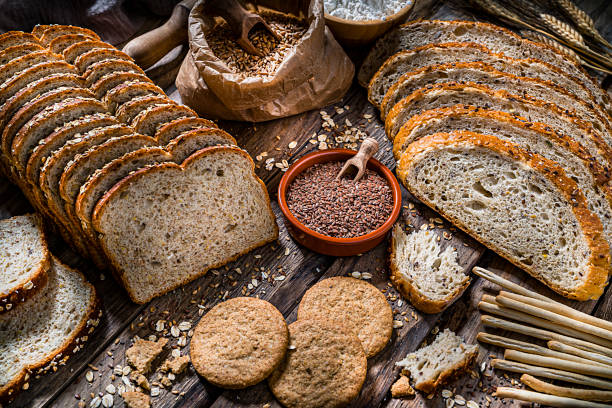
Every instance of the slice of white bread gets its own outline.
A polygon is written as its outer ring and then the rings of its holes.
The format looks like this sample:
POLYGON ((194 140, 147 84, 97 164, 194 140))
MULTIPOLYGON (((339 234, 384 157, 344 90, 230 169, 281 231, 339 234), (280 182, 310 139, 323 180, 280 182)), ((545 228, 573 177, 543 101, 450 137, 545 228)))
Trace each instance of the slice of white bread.
POLYGON ((594 104, 598 103, 592 94, 582 82, 562 71, 558 68, 547 63, 534 59, 517 59, 508 57, 502 54, 493 53, 482 44, 469 43, 435 43, 400 52, 390 57, 377 72, 372 79, 368 87, 368 98, 375 106, 379 107, 387 91, 405 73, 415 71, 427 66, 458 62, 474 62, 481 61, 489 64, 497 70, 518 76, 534 78, 552 82, 572 93, 588 103, 594 104))
POLYGON ((589 210, 585 197, 576 184, 557 164, 539 155, 527 152, 515 145, 492 136, 465 131, 439 133, 422 138, 411 144, 402 155, 398 168, 398 177, 412 194, 489 248, 524 270, 563 296, 579 300, 598 298, 603 293, 610 265, 608 245, 604 238, 602 224, 598 217, 589 210))
POLYGON ((87 282, 80 271, 72 269, 53 258, 48 274, 48 280, 44 290, 40 291, 27 302, 8 313, 0 315, 0 401, 12 399, 18 390, 22 389, 30 373, 32 377, 53 368, 60 368, 69 356, 82 348, 84 343, 98 324, 101 313, 97 296, 93 286, 87 282))
POLYGON ((428 394, 436 390, 437 387, 455 377, 462 371, 468 368, 472 363, 478 354, 478 345, 472 345, 466 344, 462 338, 458 336, 449 329, 445 329, 444 331, 440 332, 432 343, 409 354, 402 360, 395 364, 399 366, 409 373, 414 383, 415 388, 428 394))
POLYGON ((112 263, 132 300, 137 303, 143 303, 203 275, 207 270, 220 266, 257 247, 277 239, 278 231, 265 186, 255 174, 253 161, 247 153, 235 147, 210 147, 195 152, 180 165, 173 163, 162 163, 139 170, 124 178, 105 194, 93 210, 92 223, 107 256, 112 263))
POLYGON ((426 230, 413 231, 408 234, 402 228, 403 221, 398 221, 393 228, 390 249, 390 279, 394 285, 404 297, 408 298, 411 304, 420 311, 427 313, 438 313, 442 311, 461 295, 469 285, 470 277, 464 274, 463 268, 458 264, 456 250, 448 245, 443 251, 438 241, 440 237, 434 231, 426 230))
POLYGON ((419 89, 396 105, 388 115, 385 125, 387 134, 390 139, 394 140, 398 131, 411 117, 428 110, 461 104, 484 107, 517 115, 530 121, 542 123, 549 126, 554 132, 571 138, 578 142, 605 167, 609 169, 612 162, 612 150, 601 137, 601 132, 597 131, 588 123, 568 114, 553 103, 541 101, 525 95, 521 96, 502 90, 494 90, 487 86, 470 82, 462 83, 455 82, 432 85, 419 89))
POLYGON ((487 23, 464 21, 420 20, 406 23, 390 31, 378 40, 364 61, 358 74, 358 82, 366 88, 370 79, 388 57, 400 51, 411 49, 432 43, 465 42, 474 42, 484 45, 493 52, 503 54, 509 57, 518 59, 531 58, 540 60, 558 68, 582 82, 592 93, 600 105, 606 106, 610 113, 609 102, 610 98, 592 78, 588 75, 579 62, 570 58, 564 53, 544 44, 524 39, 507 29, 487 23))
POLYGON ((0 245, 2 249, 2 257, 0 257, 0 314, 7 312, 28 299, 44 287, 47 281, 47 273, 50 267, 50 257, 43 229, 41 218, 35 214, 17 216, 0 221, 0 245))

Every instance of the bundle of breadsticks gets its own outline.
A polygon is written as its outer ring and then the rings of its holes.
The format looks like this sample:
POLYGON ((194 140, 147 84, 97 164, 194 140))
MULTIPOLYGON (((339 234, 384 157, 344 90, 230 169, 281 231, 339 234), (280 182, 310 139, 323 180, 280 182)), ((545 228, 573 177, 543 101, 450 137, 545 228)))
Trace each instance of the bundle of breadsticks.
POLYGON ((478 307, 482 313, 481 320, 484 326, 500 329, 546 341, 546 347, 484 332, 479 333, 478 341, 505 348, 504 359, 494 359, 490 362, 493 368, 522 374, 520 381, 535 391, 506 387, 498 387, 494 395, 501 398, 511 398, 556 407, 611 407, 608 403, 612 401, 612 371, 612 323, 581 312, 507 280, 483 268, 475 267, 473 273, 503 288, 497 296, 483 295, 478 307), (578 388, 555 385, 535 377, 581 385, 589 388, 578 388))

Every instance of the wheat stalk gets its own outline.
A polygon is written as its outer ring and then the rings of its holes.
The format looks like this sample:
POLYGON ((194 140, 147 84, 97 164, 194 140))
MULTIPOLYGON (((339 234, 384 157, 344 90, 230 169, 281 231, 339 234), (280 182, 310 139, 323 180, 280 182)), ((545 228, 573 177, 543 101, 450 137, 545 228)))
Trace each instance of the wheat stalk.
POLYGON ((495 1, 489 0, 472 0, 474 3, 489 13, 513 22, 528 28, 533 28, 532 26, 522 20, 520 16, 503 7, 495 1))
POLYGON ((541 13, 540 17, 548 28, 558 35, 567 42, 577 47, 589 48, 585 45, 584 37, 580 33, 568 24, 549 14, 541 13))
POLYGON ((599 32, 595 26, 594 22, 588 14, 577 6, 570 0, 556 0, 557 3, 565 12, 582 32, 591 36, 606 47, 611 48, 612 46, 599 32))
POLYGON ((578 62, 582 64, 584 62, 580 56, 573 50, 546 36, 537 32, 532 31, 528 30, 521 30, 521 35, 534 41, 540 42, 545 44, 561 52, 574 59, 578 62))

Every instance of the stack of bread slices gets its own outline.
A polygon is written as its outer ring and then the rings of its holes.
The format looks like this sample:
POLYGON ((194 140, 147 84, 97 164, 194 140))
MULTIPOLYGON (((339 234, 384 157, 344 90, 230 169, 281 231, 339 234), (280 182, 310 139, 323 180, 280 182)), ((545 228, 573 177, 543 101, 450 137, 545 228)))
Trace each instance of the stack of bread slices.
POLYGON ((378 41, 365 60, 357 79, 368 88, 368 99, 379 108, 388 137, 393 141, 398 177, 414 195, 485 245, 537 278, 562 295, 582 300, 598 297, 603 292, 610 267, 610 244, 612 240, 612 193, 610 189, 610 166, 612 162, 612 106, 607 95, 572 57, 548 46, 524 39, 503 28, 483 23, 460 21, 421 21, 408 22, 391 31, 378 41))
POLYGON ((19 186, 38 211, 51 221, 67 242, 102 269, 110 268, 135 302, 143 303, 201 275, 211 268, 219 266, 254 248, 277 238, 277 228, 265 187, 254 172, 254 165, 248 154, 237 147, 234 139, 210 121, 199 117, 194 111, 169 99, 127 55, 101 40, 96 33, 80 27, 59 25, 40 26, 31 33, 11 31, 0 36, 0 96, 1 166, 4 173, 19 186))
POLYGON ((30 378, 50 370, 54 371, 74 353, 80 350, 98 324, 101 314, 98 298, 94 289, 79 271, 69 268, 50 254, 43 231, 41 218, 37 215, 23 215, 0 221, 0 246, 2 253, 0 275, 0 402, 12 400, 19 390, 28 388, 30 378))

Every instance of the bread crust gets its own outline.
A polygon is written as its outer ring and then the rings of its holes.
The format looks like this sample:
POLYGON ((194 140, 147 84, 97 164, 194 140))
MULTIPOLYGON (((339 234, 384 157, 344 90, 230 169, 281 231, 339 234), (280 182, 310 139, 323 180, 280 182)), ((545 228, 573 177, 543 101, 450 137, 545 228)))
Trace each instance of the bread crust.
POLYGON ((42 45, 35 43, 27 43, 25 44, 20 44, 8 47, 0 52, 0 66, 3 66, 7 64, 11 61, 15 59, 33 52, 42 51, 47 51, 42 45))
POLYGON ((11 97, 18 92, 18 90, 37 79, 56 73, 76 74, 76 69, 72 66, 63 61, 51 61, 49 62, 35 65, 25 70, 19 74, 9 79, 0 86, 0 103, 4 103, 11 97))
POLYGON ((78 56, 83 54, 94 49, 101 48, 116 49, 112 45, 102 41, 93 39, 79 42, 72 45, 64 50, 63 53, 64 58, 68 63, 73 64, 78 56), (80 51, 84 46, 87 50, 80 51))
POLYGON ((113 114, 122 102, 123 98, 123 94, 127 93, 132 90, 138 90, 142 93, 138 94, 142 96, 149 94, 160 95, 165 95, 162 89, 155 85, 148 82, 139 82, 130 82, 122 84, 108 91, 103 100, 110 112, 113 114))
POLYGON ((0 52, 10 47, 30 43, 37 44, 41 45, 40 41, 32 34, 19 31, 9 31, 0 35, 0 52))
POLYGON ((478 348, 475 348, 475 351, 471 352, 462 360, 441 372, 439 376, 434 380, 428 380, 415 384, 414 388, 428 394, 434 392, 437 388, 455 377, 462 372, 467 370, 472 364, 478 354, 478 348))
POLYGON ((96 49, 93 49, 78 56, 73 63, 82 74, 87 70, 88 66, 95 62, 107 59, 122 59, 128 61, 135 62, 130 56, 123 52, 117 49, 113 48, 100 48, 96 49), (96 60, 95 58, 100 56, 104 58, 96 60))
POLYGON ((207 266, 204 270, 195 273, 186 279, 173 285, 167 289, 159 292, 148 298, 140 298, 129 285, 123 271, 113 255, 105 245, 104 240, 100 239, 100 243, 107 257, 110 261, 116 274, 134 303, 143 304, 155 297, 160 296, 197 278, 204 275, 209 270, 214 269, 233 261, 256 248, 277 240, 278 236, 278 228, 265 184, 256 174, 253 160, 245 151, 237 147, 223 146, 214 146, 202 149, 194 153, 190 156, 181 164, 167 162, 143 168, 135 172, 124 178, 112 187, 98 202, 92 214, 92 225, 95 231, 102 233, 103 229, 100 223, 106 204, 116 195, 120 194, 127 189, 132 181, 147 176, 149 173, 161 171, 168 168, 184 169, 199 158, 208 155, 221 151, 232 151, 242 155, 249 161, 252 171, 252 175, 260 185, 267 199, 267 208, 269 215, 274 221, 274 227, 275 231, 273 235, 270 239, 258 243, 250 247, 230 258, 222 261, 216 264, 207 266))
POLYGON ((173 120, 186 117, 192 117, 196 118, 197 114, 190 108, 186 106, 173 103, 158 105, 154 105, 141 112, 133 119, 132 124, 136 132, 153 136, 157 130, 155 126, 152 133, 149 128, 149 127, 157 122, 157 116, 161 115, 163 116, 170 115, 170 120, 164 119, 158 126, 165 124, 173 120))
POLYGON ((73 44, 78 42, 87 40, 92 38, 90 36, 82 34, 64 34, 55 38, 48 44, 48 48, 52 51, 56 53, 63 53, 64 50, 73 44))
POLYGON ((100 74, 106 69, 111 68, 111 72, 131 72, 138 73, 145 75, 144 71, 137 65, 131 61, 123 59, 112 59, 110 60, 104 60, 93 63, 88 68, 82 75, 85 80, 85 82, 88 87, 92 85, 103 76, 105 76, 100 74))
POLYGON ((103 76, 94 83, 89 86, 98 99, 103 99, 107 92, 121 83, 132 81, 149 82, 153 83, 146 75, 137 72, 123 71, 118 71, 107 74, 103 76))
POLYGON ((589 211, 586 199, 573 180, 566 176, 564 170, 555 163, 541 156, 527 152, 513 144, 499 139, 493 136, 479 134, 467 131, 459 131, 451 133, 439 133, 427 136, 411 144, 403 155, 398 166, 398 176, 409 191, 458 227, 480 242, 545 284, 558 293, 571 299, 586 300, 598 298, 602 294, 607 282, 608 271, 610 267, 609 247, 603 236, 603 227, 598 217, 589 211), (426 195, 412 188, 406 182, 406 178, 409 168, 418 154, 427 150, 454 145, 469 145, 489 149, 512 160, 519 161, 530 167, 545 177, 556 186, 570 204, 588 245, 591 251, 589 266, 582 284, 571 290, 561 287, 554 282, 544 281, 530 266, 525 264, 510 254, 503 251, 476 234, 470 228, 454 217, 450 216, 427 199, 426 195))
POLYGON ((94 40, 100 40, 100 37, 93 31, 89 29, 81 27, 69 25, 50 25, 40 33, 40 41, 44 46, 49 46, 52 41, 56 38, 63 35, 76 34, 80 34, 90 38, 94 40))

